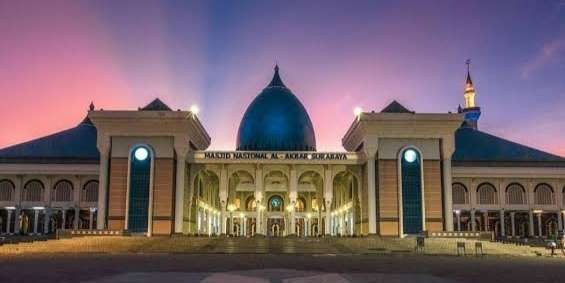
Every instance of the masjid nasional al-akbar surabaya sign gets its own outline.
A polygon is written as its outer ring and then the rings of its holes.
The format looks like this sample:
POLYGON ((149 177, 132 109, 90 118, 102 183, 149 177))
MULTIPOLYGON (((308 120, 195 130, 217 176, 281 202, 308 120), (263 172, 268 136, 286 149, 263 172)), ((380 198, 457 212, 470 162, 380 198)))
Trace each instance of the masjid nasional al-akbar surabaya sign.
POLYGON ((271 152, 267 151, 247 152, 244 151, 240 152, 236 151, 232 152, 224 151, 205 151, 198 154, 194 157, 215 160, 221 159, 224 160, 314 160, 322 161, 325 160, 329 161, 334 160, 341 160, 341 161, 358 159, 356 158, 356 154, 328 152, 271 152))

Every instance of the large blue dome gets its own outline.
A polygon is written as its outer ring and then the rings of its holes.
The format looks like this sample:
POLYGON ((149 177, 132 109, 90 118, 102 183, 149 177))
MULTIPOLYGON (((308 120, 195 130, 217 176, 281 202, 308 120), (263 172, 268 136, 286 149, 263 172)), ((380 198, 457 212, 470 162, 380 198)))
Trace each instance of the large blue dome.
POLYGON ((316 151, 315 135, 312 123, 305 108, 295 95, 284 85, 279 75, 277 65, 271 82, 253 101, 247 109, 239 126, 237 142, 237 150, 260 151, 316 151))

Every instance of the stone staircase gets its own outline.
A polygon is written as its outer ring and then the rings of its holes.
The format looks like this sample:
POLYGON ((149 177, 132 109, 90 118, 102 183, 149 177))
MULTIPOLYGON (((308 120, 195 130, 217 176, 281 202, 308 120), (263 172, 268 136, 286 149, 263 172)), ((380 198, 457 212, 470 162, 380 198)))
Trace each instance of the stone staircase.
POLYGON ((197 252, 206 253, 232 253, 255 254, 263 254, 267 253, 272 254, 326 254, 349 253, 349 250, 339 244, 320 238, 262 238, 259 237, 255 238, 216 238, 197 252))

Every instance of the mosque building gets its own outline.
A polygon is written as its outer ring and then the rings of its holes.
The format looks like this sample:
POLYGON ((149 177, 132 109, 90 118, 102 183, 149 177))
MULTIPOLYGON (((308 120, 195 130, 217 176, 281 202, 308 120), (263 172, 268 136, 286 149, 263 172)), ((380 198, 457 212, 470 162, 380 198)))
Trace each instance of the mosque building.
POLYGON ((194 111, 174 111, 158 98, 138 110, 101 110, 91 106, 85 119, 73 128, 0 150, 0 234, 49 234, 59 229, 126 231, 133 234, 158 235, 185 234, 189 235, 278 236, 349 236, 374 235, 400 237, 426 232, 489 231, 500 237, 550 237, 564 229, 565 197, 565 158, 515 143, 479 130, 480 107, 475 103, 476 94, 469 70, 465 81, 464 104, 456 113, 417 113, 394 101, 380 111, 358 112, 342 139, 344 152, 317 152, 315 131, 307 111, 298 98, 283 82, 276 66, 273 79, 249 105, 239 126, 235 151, 208 151, 211 139, 194 111))

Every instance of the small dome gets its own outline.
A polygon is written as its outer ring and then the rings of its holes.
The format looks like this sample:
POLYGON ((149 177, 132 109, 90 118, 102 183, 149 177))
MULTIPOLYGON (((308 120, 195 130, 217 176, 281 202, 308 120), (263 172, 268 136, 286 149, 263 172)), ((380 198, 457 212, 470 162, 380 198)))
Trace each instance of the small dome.
POLYGON ((278 66, 275 66, 275 72, 272 80, 268 86, 254 99, 247 109, 239 126, 237 142, 237 150, 262 151, 316 151, 315 135, 312 123, 305 108, 295 95, 284 84, 279 75, 278 66))

